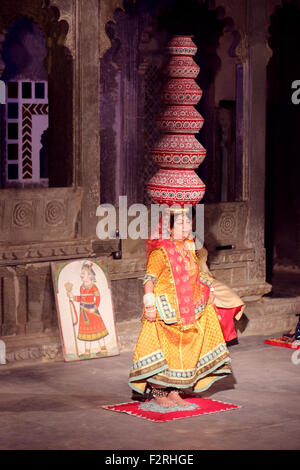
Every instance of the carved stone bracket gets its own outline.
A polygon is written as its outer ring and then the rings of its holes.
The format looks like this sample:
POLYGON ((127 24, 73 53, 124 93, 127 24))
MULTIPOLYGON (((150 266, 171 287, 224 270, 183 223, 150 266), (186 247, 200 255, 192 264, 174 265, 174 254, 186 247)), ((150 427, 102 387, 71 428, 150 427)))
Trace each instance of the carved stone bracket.
POLYGON ((225 0, 219 0, 215 1, 212 1, 208 4, 210 9, 216 9, 219 13, 219 18, 226 18, 228 24, 224 30, 231 33, 233 37, 233 41, 229 52, 230 56, 235 57, 238 62, 242 63, 245 58, 247 53, 246 34, 246 30, 245 19, 243 13, 244 6, 240 0, 232 0, 229 2, 225 0))
POLYGON ((124 10, 123 5, 123 0, 110 0, 109 2, 103 1, 100 2, 99 22, 100 24, 100 34, 99 57, 102 58, 107 50, 111 47, 111 42, 107 35, 105 30, 106 24, 110 21, 115 23, 114 14, 117 8, 118 9, 124 10))
POLYGON ((68 24, 69 29, 67 34, 65 38, 61 37, 58 39, 58 43, 61 44, 60 40, 63 40, 64 45, 69 49, 72 55, 74 55, 75 48, 76 34, 75 13, 76 9, 76 3, 72 0, 50 0, 51 6, 56 8, 60 12, 59 20, 64 22, 68 24))

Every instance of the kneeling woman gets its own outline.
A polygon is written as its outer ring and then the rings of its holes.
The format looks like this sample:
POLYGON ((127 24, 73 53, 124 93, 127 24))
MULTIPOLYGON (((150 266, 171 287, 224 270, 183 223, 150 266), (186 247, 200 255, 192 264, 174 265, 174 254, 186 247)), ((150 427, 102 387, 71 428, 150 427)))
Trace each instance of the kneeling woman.
POLYGON ((209 276, 202 275, 199 269, 194 242, 190 239, 192 228, 192 221, 186 213, 171 215, 171 235, 169 239, 161 237, 161 223, 159 230, 159 238, 148 240, 146 246, 148 258, 146 273, 144 280, 144 305, 141 330, 137 343, 130 372, 129 385, 135 391, 143 394, 151 389, 155 401, 160 405, 168 407, 178 404, 185 405, 186 403, 180 396, 179 392, 189 389, 199 393, 207 389, 216 381, 231 373, 229 355, 215 308, 213 304, 214 299, 209 276))

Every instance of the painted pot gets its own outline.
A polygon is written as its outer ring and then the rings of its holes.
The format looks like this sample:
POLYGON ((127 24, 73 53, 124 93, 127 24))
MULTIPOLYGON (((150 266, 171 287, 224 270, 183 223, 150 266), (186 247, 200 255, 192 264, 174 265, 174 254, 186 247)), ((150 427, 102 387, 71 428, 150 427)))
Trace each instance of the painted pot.
POLYGON ((197 48, 192 39, 193 36, 173 36, 166 46, 166 52, 171 55, 180 55, 193 56, 197 53, 197 48))
POLYGON ((199 203, 202 199, 205 193, 205 185, 193 170, 160 169, 157 174, 153 176, 148 185, 148 191, 153 201, 158 204, 166 204, 170 205, 177 204, 182 205, 187 204, 191 204, 193 205, 199 203))
POLYGON ((195 169, 203 162, 206 154, 206 150, 196 138, 193 134, 164 134, 157 143, 154 144, 151 152, 151 156, 158 166, 162 168, 195 169))
POLYGON ((200 113, 192 106, 185 105, 179 106, 181 105, 176 106, 172 105, 174 106, 169 106, 160 114, 156 120, 157 125, 162 132, 183 133, 198 133, 204 124, 204 120, 200 113))
POLYGON ((169 62, 166 66, 164 70, 164 75, 168 77, 179 78, 189 78, 196 79, 200 71, 200 67, 196 64, 192 57, 188 56, 172 56, 169 62))
POLYGON ((204 124, 204 119, 194 106, 198 103, 202 96, 202 91, 195 81, 200 69, 192 58, 197 53, 197 48, 192 40, 192 36, 173 36, 165 49, 170 56, 169 62, 164 69, 164 73, 167 78, 161 93, 162 99, 166 107, 157 118, 156 122, 163 135, 153 146, 150 153, 152 157, 161 169, 154 175, 148 184, 148 192, 153 202, 159 204, 178 205, 190 204, 195 205, 201 201, 205 193, 205 185, 194 171, 203 161, 206 154, 205 150, 195 137, 204 124))
POLYGON ((163 102, 166 104, 175 105, 196 105, 200 100, 202 96, 202 90, 193 79, 185 78, 173 78, 168 80, 164 86, 161 94, 163 102))

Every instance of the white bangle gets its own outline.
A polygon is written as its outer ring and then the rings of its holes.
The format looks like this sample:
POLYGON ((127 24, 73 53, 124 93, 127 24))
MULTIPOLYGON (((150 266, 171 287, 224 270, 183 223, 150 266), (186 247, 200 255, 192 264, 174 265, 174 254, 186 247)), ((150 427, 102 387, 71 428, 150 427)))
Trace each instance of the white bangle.
POLYGON ((155 304, 155 295, 152 293, 148 293, 143 296, 143 302, 145 307, 152 306, 156 305, 155 304))

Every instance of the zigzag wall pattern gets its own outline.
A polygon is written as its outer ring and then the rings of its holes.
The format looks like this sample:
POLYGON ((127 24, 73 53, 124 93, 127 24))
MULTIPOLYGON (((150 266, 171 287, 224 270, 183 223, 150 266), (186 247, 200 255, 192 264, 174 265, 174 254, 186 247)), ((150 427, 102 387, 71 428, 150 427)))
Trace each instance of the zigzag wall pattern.
POLYGON ((33 175, 32 170, 32 115, 48 115, 48 104, 23 104, 22 109, 22 175, 23 179, 31 179, 33 175))

